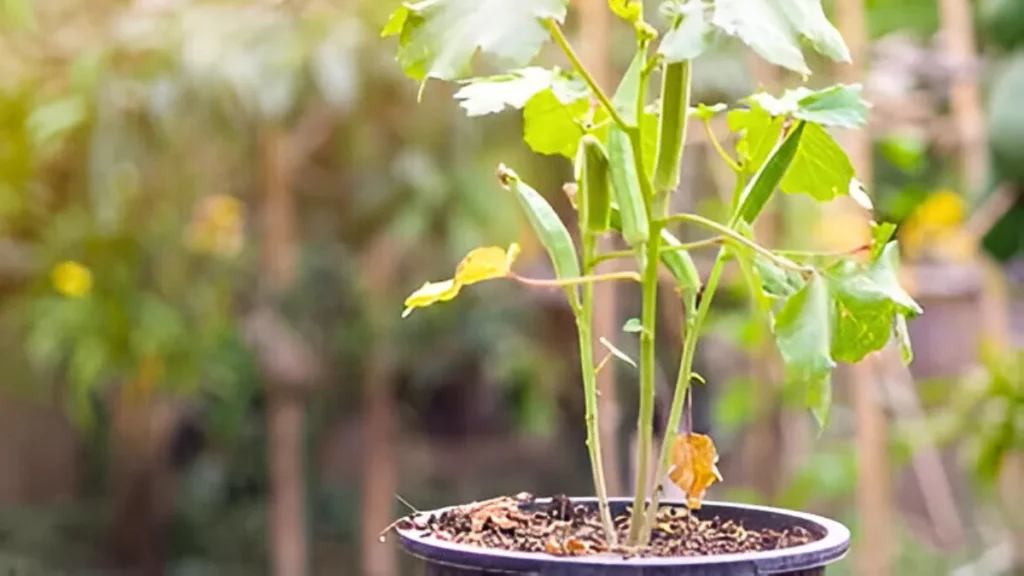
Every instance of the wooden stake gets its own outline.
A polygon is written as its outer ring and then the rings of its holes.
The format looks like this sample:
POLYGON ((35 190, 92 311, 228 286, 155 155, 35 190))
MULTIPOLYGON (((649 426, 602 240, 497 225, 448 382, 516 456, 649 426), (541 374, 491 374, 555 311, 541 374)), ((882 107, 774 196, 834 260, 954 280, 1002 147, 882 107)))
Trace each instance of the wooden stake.
MULTIPOLYGON (((600 85, 607 90, 612 85, 609 58, 609 38, 612 15, 605 0, 576 0, 580 18, 580 51, 582 60, 600 85)), ((617 430, 619 421, 617 385, 614 364, 598 374, 597 385, 600 395, 598 400, 599 430, 606 484, 609 496, 623 495, 617 430)), ((613 341, 620 332, 619 316, 617 312, 617 286, 612 281, 595 284, 594 291, 595 308, 592 329, 595 350, 601 350, 597 339, 603 336, 613 341)), ((618 266, 615 262, 610 261, 598 265, 596 272, 600 274, 615 271, 618 266)), ((616 249, 612 238, 606 237, 599 241, 598 251, 608 251, 616 249)))
MULTIPOLYGON (((283 391, 292 383, 268 381, 268 405, 267 412, 269 436, 268 442, 271 492, 270 533, 274 574, 278 576, 307 576, 308 549, 305 519, 304 404, 299 395, 283 391)), ((266 284, 264 297, 277 298, 293 285, 296 276, 295 255, 295 200, 290 181, 286 134, 278 126, 267 126, 260 135, 262 176, 264 193, 262 210, 263 230, 263 244, 261 278, 266 284)))
POLYGON ((969 0, 940 0, 940 16, 944 39, 944 50, 954 69, 954 76, 951 83, 950 106, 956 129, 963 181, 967 194, 978 194, 984 185, 988 168, 988 150, 985 132, 985 125, 980 98, 977 57, 975 46, 973 14, 969 0))
MULTIPOLYGON (((849 378, 856 417, 858 460, 857 500, 862 541, 858 549, 858 573, 885 576, 889 573, 892 517, 890 512, 889 479, 886 442, 887 422, 879 400, 875 374, 876 360, 872 354, 860 364, 852 367, 849 378)), ((868 38, 866 29, 864 0, 836 0, 836 19, 839 30, 849 46, 854 65, 839 66, 837 72, 841 79, 848 83, 863 82, 863 67, 867 59, 868 38)), ((865 130, 846 133, 846 149, 861 181, 870 189, 873 178, 873 174, 870 134, 865 130)), ((834 214, 846 212, 863 215, 867 226, 867 214, 852 201, 834 203, 828 211, 834 214)))
POLYGON ((394 382, 389 337, 392 331, 394 310, 389 307, 394 301, 388 297, 401 259, 400 249, 393 238, 383 235, 377 238, 363 257, 363 268, 367 291, 386 305, 380 310, 372 310, 373 342, 367 363, 364 387, 364 414, 365 446, 363 468, 362 527, 363 574, 370 576, 393 576, 399 573, 394 546, 381 545, 379 541, 380 529, 393 520, 398 486, 398 474, 395 447, 396 425, 397 419, 393 386, 394 382))

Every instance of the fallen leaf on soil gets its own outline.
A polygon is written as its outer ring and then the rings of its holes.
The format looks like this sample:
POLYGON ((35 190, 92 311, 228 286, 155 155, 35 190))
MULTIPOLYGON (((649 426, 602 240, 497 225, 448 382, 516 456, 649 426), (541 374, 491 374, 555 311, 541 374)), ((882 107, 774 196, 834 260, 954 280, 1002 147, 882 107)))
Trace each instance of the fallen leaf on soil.
POLYGON ((702 501, 707 490, 713 483, 722 479, 717 467, 718 455, 713 442, 710 437, 700 434, 681 434, 676 438, 673 448, 673 466, 669 473, 670 480, 687 493, 687 506, 691 509, 699 509, 702 501))

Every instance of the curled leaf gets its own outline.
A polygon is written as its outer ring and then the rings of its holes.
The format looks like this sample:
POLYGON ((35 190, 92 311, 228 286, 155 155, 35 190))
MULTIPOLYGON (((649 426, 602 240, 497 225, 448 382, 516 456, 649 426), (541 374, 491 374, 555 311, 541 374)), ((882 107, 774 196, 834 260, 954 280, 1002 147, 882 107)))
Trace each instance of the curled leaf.
POLYGON ((462 287, 485 280, 505 277, 509 275, 512 265, 520 252, 519 244, 512 243, 507 251, 499 247, 483 247, 474 249, 464 257, 458 266, 453 279, 437 282, 427 282, 405 300, 405 309, 401 317, 406 317, 416 308, 426 307, 435 303, 452 300, 460 291, 462 287))
POLYGON ((691 509, 699 509, 707 489, 716 481, 721 481, 722 477, 717 468, 718 455, 712 439, 707 435, 690 433, 677 436, 673 449, 673 465, 669 472, 670 480, 687 493, 687 506, 691 509))

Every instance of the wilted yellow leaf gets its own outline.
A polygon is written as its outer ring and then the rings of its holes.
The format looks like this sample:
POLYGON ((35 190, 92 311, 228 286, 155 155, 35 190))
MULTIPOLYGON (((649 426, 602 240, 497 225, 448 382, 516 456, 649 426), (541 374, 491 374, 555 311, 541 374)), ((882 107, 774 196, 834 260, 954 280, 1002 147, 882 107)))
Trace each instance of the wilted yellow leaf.
POLYGON ((440 282, 427 282, 405 300, 405 309, 401 317, 407 317, 413 309, 429 306, 435 303, 450 300, 457 296, 462 287, 485 280, 508 276, 512 265, 520 251, 520 245, 513 243, 507 251, 498 247, 483 247, 475 249, 466 255, 459 264, 453 279, 440 282))
POLYGON ((681 434, 676 438, 673 448, 673 466, 669 473, 670 480, 687 493, 687 506, 692 509, 699 509, 702 501, 707 490, 713 483, 722 479, 716 465, 718 460, 717 451, 711 438, 701 434, 681 434))
POLYGON ((466 255, 457 267, 454 281, 464 286, 484 280, 504 277, 508 275, 512 263, 519 253, 519 248, 517 244, 512 244, 507 252, 499 247, 483 247, 475 249, 466 255))

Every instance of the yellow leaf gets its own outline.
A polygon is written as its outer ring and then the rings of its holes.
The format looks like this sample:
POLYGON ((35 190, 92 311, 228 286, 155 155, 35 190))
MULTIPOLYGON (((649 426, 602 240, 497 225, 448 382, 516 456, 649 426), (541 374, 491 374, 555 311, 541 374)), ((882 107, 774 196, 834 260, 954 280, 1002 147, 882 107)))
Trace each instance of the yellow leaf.
POLYGON ((428 282, 406 299, 402 318, 406 317, 416 308, 425 307, 435 303, 450 300, 457 296, 463 286, 490 279, 505 277, 509 275, 511 266, 520 253, 519 244, 512 243, 507 251, 499 247, 483 247, 475 249, 465 256, 458 266, 453 279, 434 283, 428 282))
POLYGON ((408 316, 414 308, 426 307, 437 302, 452 300, 460 291, 461 285, 454 280, 447 280, 442 282, 428 282, 408 297, 405 301, 406 308, 403 313, 403 317, 408 316))
POLYGON ((499 247, 483 247, 475 249, 465 256, 458 266, 455 276, 455 281, 462 285, 468 285, 485 280, 504 277, 509 274, 511 264, 518 254, 519 248, 517 244, 512 244, 507 252, 499 247))
POLYGON ((85 296, 91 290, 92 284, 92 272, 86 267, 77 262, 71 261, 65 261, 58 264, 53 270, 51 274, 51 279, 55 289, 64 296, 77 298, 85 296))
POLYGON ((676 439, 673 448, 673 466, 669 473, 669 478, 687 494, 687 506, 692 509, 699 509, 702 501, 707 490, 713 483, 722 479, 716 465, 718 460, 718 454, 713 442, 710 437, 700 434, 681 434, 676 439))

